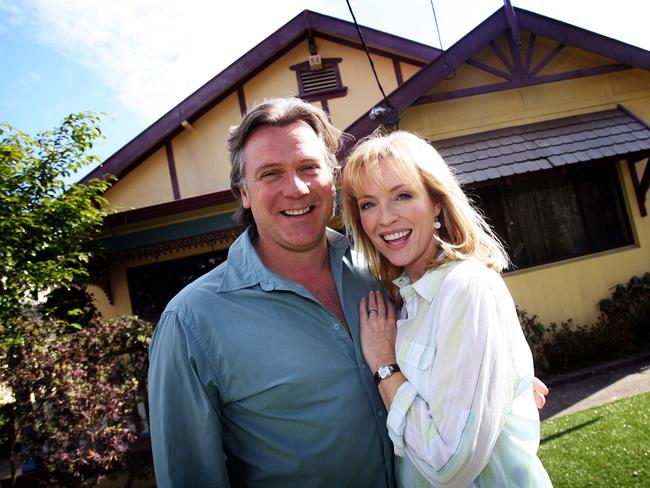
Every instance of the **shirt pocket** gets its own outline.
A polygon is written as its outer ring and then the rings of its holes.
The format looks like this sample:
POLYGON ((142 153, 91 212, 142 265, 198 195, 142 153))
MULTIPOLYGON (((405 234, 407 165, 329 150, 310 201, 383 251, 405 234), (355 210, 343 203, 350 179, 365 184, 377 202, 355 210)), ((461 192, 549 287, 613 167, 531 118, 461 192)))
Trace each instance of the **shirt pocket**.
POLYGON ((396 356, 400 367, 407 365, 422 370, 426 370, 430 368, 433 362, 434 356, 434 347, 427 342, 419 340, 402 340, 396 353, 396 356))

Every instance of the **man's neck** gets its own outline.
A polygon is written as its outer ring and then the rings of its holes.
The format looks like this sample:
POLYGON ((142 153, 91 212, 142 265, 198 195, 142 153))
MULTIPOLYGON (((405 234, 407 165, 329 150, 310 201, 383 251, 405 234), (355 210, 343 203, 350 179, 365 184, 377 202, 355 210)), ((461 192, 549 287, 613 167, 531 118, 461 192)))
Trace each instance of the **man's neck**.
POLYGON ((256 248, 257 253, 261 260, 268 269, 276 273, 304 286, 308 283, 311 283, 316 276, 330 272, 329 256, 326 238, 321 244, 311 249, 301 252, 293 251, 281 248, 279 249, 269 249, 258 241, 256 248))

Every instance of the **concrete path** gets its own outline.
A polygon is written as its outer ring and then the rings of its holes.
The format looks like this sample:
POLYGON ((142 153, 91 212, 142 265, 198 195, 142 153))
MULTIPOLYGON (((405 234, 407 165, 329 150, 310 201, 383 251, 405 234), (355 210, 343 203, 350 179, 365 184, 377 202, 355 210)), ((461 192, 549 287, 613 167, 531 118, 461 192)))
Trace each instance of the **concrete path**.
POLYGON ((623 360, 610 362, 599 366, 571 374, 545 379, 550 391, 545 407, 539 412, 542 420, 568 414, 627 397, 632 396, 650 391, 650 352, 623 360))

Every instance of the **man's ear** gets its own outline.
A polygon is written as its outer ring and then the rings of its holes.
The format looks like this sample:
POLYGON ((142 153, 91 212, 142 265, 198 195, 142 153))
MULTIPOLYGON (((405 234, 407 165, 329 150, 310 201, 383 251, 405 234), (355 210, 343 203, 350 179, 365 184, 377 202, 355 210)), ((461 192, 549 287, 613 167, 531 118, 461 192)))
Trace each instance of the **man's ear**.
POLYGON ((242 202, 242 206, 245 208, 249 209, 251 208, 250 201, 249 197, 244 185, 243 185, 239 187, 240 197, 242 202))

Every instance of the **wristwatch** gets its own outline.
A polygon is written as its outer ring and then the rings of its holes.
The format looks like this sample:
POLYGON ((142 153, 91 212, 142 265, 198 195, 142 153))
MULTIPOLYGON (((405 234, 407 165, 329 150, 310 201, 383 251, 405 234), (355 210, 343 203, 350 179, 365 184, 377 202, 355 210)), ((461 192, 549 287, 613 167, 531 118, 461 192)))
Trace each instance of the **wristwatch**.
POLYGON ((375 384, 378 385, 380 381, 389 377, 395 373, 401 371, 398 364, 389 364, 381 366, 374 374, 375 384))

